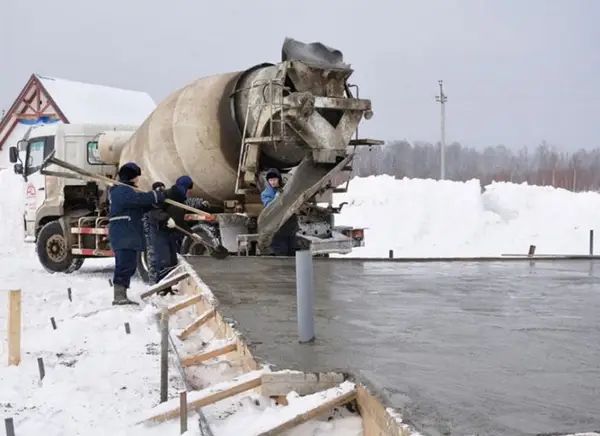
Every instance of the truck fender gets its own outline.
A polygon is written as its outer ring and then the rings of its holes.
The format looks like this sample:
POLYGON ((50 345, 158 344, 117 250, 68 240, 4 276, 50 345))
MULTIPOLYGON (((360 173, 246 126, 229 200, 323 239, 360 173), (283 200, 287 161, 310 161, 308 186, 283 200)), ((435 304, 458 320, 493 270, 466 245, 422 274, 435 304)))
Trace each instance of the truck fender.
POLYGON ((68 249, 71 250, 73 244, 72 243, 72 234, 71 234, 69 222, 68 223, 67 217, 62 216, 57 220, 61 226, 63 233, 64 237, 68 244, 68 249))

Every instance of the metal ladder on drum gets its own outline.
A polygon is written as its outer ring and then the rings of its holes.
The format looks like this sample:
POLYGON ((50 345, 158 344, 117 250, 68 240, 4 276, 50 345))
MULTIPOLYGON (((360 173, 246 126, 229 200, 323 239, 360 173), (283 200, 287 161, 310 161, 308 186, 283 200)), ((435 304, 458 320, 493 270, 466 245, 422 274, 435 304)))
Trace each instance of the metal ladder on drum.
POLYGON ((285 143, 289 139, 285 136, 286 126, 283 112, 285 108, 283 92, 286 88, 282 83, 286 73, 286 69, 280 69, 272 80, 255 80, 248 89, 252 89, 261 86, 269 89, 270 101, 259 104, 261 111, 269 110, 269 124, 270 136, 258 136, 256 131, 250 136, 247 131, 248 127, 248 120, 251 107, 257 107, 249 102, 246 109, 246 115, 244 124, 240 156, 238 166, 235 192, 238 194, 243 194, 252 189, 250 187, 255 181, 255 175, 258 170, 258 161, 261 145, 270 144, 276 145, 285 143), (282 88, 277 101, 275 101, 275 87, 282 88), (274 127, 279 126, 279 135, 274 135, 274 127), (276 121, 272 118, 279 112, 280 116, 276 121))

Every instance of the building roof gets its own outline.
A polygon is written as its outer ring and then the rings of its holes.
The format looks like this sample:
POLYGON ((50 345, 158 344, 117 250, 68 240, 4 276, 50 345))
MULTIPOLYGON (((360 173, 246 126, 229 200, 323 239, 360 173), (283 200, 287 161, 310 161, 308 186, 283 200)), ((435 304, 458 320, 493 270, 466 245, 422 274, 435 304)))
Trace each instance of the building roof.
POLYGON ((140 125, 157 106, 148 93, 143 92, 85 83, 44 76, 36 74, 42 85, 68 119, 69 123, 112 124, 129 124, 140 125))
POLYGON ((151 113, 157 106, 147 93, 79 82, 33 74, 5 116, 0 122, 0 150, 10 135, 20 125, 25 124, 30 126, 44 123, 61 121, 65 123, 114 124, 140 125, 151 113))

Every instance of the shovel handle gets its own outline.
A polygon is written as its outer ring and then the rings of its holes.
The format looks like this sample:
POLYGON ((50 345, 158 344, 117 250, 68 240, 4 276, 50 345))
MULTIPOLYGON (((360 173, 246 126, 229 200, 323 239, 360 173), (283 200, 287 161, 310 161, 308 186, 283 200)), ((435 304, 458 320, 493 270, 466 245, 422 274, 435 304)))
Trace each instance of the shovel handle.
MULTIPOLYGON (((42 166, 53 164, 69 170, 93 180, 104 183, 109 186, 114 186, 119 185, 132 187, 137 192, 146 192, 138 188, 131 186, 110 178, 104 176, 91 173, 85 170, 56 158, 52 153, 44 162, 42 166)), ((202 216, 207 217, 213 216, 211 214, 179 202, 169 199, 165 199, 165 203, 167 203, 202 216)))

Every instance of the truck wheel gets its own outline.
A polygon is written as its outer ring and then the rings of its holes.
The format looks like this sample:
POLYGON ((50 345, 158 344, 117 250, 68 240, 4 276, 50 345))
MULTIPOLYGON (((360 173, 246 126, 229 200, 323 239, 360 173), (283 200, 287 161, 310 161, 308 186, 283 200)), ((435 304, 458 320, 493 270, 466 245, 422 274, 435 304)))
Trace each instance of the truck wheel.
POLYGON ((206 246, 193 240, 187 236, 185 236, 181 245, 179 253, 182 255, 186 255, 203 256, 208 254, 207 252, 208 250, 206 246))
POLYGON ((76 258, 74 258, 72 263, 71 266, 71 272, 74 272, 80 269, 84 263, 85 259, 86 258, 80 257, 76 258))
POLYGON ((150 283, 150 273, 146 251, 138 252, 137 265, 137 271, 140 277, 145 284, 150 283))
POLYGON ((62 227, 58 221, 50 221, 42 227, 38 235, 36 246, 37 254, 41 264, 48 272, 55 273, 71 273, 80 268, 83 263, 83 259, 74 257, 70 249, 68 241, 63 232, 62 227))
MULTIPOLYGON (((186 235, 182 242, 179 252, 182 255, 209 256, 213 254, 214 250, 208 246, 196 241, 186 235)), ((215 243, 220 243, 218 237, 213 233, 209 227, 203 224, 197 224, 191 227, 192 231, 203 239, 207 241, 211 240, 215 243)))
POLYGON ((156 237, 156 223, 152 220, 148 214, 145 214, 142 220, 145 242, 146 240, 146 251, 138 253, 137 270, 139 276, 145 284, 152 284, 156 283, 157 276, 154 265, 155 265, 154 244, 156 237))

